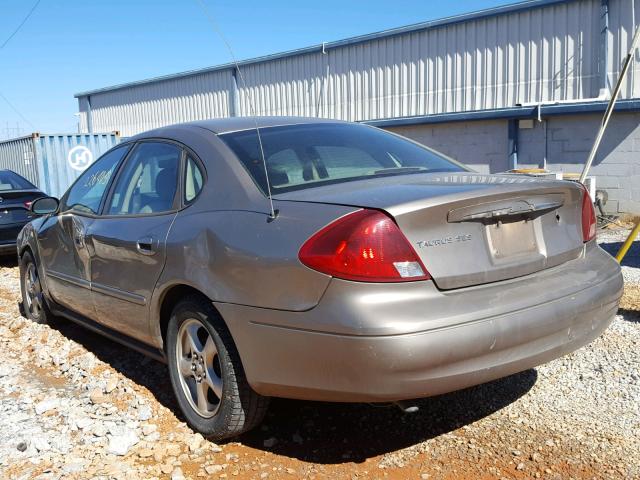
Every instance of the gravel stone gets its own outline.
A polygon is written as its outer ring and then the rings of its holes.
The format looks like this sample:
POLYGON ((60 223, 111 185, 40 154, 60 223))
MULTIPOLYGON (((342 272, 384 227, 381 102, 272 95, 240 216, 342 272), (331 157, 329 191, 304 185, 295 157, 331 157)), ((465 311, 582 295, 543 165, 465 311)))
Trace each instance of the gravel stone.
POLYGON ((110 435, 108 448, 107 449, 108 453, 120 456, 124 456, 129 452, 130 448, 137 444, 139 440, 138 436, 131 430, 127 429, 123 429, 121 433, 117 435, 110 435))
POLYGON ((84 430, 93 425, 94 421, 94 420, 86 416, 85 416, 75 419, 75 425, 78 429, 83 430, 84 430))
POLYGON ((150 406, 146 405, 139 407, 138 410, 138 420, 143 421, 149 420, 152 416, 152 410, 150 406))
POLYGON ((46 438, 39 436, 37 436, 31 440, 31 445, 39 452, 47 451, 51 449, 51 446, 49 442, 46 438))
POLYGON ((211 475, 222 471, 223 469, 222 465, 207 465, 204 467, 207 474, 211 475))
POLYGON ((263 443, 265 448, 271 448, 275 446, 278 442, 278 441, 275 437, 271 437, 263 441, 263 443))
POLYGON ((41 415, 47 412, 55 409, 59 407, 60 403, 60 399, 56 397, 51 397, 53 398, 48 398, 36 404, 34 408, 37 415, 41 415))
POLYGON ((106 397, 103 392, 101 388, 96 388, 91 391, 89 395, 89 399, 92 404, 99 404, 103 403, 107 401, 107 397, 106 397))
POLYGON ((202 446, 205 441, 204 437, 200 434, 198 433, 194 435, 193 435, 191 440, 189 444, 189 449, 192 453, 193 452, 200 450, 202 446))
POLYGON ((117 388, 118 384, 118 378, 114 376, 111 376, 107 381, 105 387, 105 391, 106 393, 110 393, 114 391, 117 388))
POLYGON ((181 469, 179 467, 174 470, 173 471, 171 475, 171 480, 184 480, 185 478, 183 473, 181 469))

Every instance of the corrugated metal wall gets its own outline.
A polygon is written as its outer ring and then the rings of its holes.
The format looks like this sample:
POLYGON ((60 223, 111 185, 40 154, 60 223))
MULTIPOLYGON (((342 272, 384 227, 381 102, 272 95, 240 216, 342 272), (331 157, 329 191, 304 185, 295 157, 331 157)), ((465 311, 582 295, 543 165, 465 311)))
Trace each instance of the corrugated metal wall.
POLYGON ((72 166, 70 162, 73 147, 82 146, 89 150, 91 156, 83 158, 93 161, 119 142, 120 138, 111 132, 107 134, 66 134, 44 135, 34 134, 30 136, 0 142, 0 168, 12 170, 26 178, 43 191, 51 195, 58 197, 62 195, 70 185, 90 163, 72 166))
MULTIPOLYGON (((226 117, 230 115, 229 96, 232 81, 231 70, 203 73, 178 79, 163 81, 92 95, 90 99, 94 131, 104 131, 117 130, 124 136, 130 136, 140 132, 168 124, 185 122, 199 119, 226 117)), ((82 131, 87 131, 86 112, 88 108, 86 97, 80 105, 82 131)))
MULTIPOLYGON (((598 96, 602 81, 599 63, 601 59, 601 0, 580 0, 553 4, 459 22, 338 46, 330 44, 325 53, 318 51, 245 64, 242 69, 246 86, 240 82, 237 94, 238 111, 233 113, 233 70, 229 68, 91 94, 91 107, 94 130, 118 130, 128 136, 153 127, 191 120, 252 113, 250 98, 258 115, 308 115, 357 121, 509 107, 524 103, 581 100, 598 96)), ((608 71, 614 76, 632 36, 640 0, 611 0, 610 32, 608 38, 608 71)), ((640 77, 635 69, 622 98, 640 97, 640 77)), ((87 102, 80 97, 80 112, 87 112, 87 102)), ((86 116, 80 120, 86 128, 86 116)))
MULTIPOLYGON (((247 66, 244 70, 249 92, 240 86, 240 98, 245 99, 252 94, 258 115, 292 115, 307 114, 355 121, 441 113, 500 108, 528 102, 575 100, 598 95, 598 54, 600 1, 590 0, 555 5, 544 8, 497 16, 331 49, 324 56, 320 53, 289 58, 247 66)), ((241 114, 248 114, 247 102, 243 100, 241 114)))
MULTIPOLYGON (((613 86, 617 80, 622 64, 622 58, 628 53, 635 30, 640 23, 640 0, 614 0, 609 2, 609 28, 610 32, 607 43, 608 52, 607 67, 607 72, 609 85, 613 86)), ((637 50, 633 63, 625 79, 621 93, 621 98, 640 98, 640 54, 637 50)))
POLYGON ((88 101, 87 97, 78 97, 79 111, 79 124, 78 122, 80 132, 88 132, 90 129, 87 121, 88 119, 88 101))
POLYGON ((0 142, 0 169, 8 169, 14 171, 30 181, 32 183, 38 185, 38 173, 34 148, 34 140, 32 136, 26 136, 17 139, 0 142))

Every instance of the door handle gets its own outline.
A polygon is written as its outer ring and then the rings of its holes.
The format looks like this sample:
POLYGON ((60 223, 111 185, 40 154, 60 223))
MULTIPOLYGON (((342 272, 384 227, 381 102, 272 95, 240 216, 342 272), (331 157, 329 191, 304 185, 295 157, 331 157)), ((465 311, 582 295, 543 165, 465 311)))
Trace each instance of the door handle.
POLYGON ((155 254, 153 238, 149 237, 145 237, 140 239, 136 243, 136 245, 138 252, 144 255, 153 255, 155 254))

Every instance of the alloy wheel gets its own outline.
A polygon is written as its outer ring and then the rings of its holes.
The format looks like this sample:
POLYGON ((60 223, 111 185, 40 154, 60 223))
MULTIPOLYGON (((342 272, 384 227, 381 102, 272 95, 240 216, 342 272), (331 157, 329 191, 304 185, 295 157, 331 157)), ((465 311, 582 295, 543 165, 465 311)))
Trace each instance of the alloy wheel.
POLYGON ((42 315, 43 307, 43 299, 41 286, 37 270, 34 263, 29 263, 24 275, 24 287, 26 294, 25 298, 26 302, 26 308, 30 316, 35 319, 39 319, 42 315))
POLYGON ((189 318, 182 323, 178 332, 176 350, 176 363, 179 373, 180 383, 184 393, 192 408, 201 416, 207 418, 213 417, 218 411, 222 397, 223 384, 218 353, 214 340, 201 321, 194 318, 189 318))

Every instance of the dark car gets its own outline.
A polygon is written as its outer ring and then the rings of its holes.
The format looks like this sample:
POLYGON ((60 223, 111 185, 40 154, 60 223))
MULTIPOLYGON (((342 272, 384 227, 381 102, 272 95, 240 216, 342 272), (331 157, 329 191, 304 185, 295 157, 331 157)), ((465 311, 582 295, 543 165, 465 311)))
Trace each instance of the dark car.
POLYGON ((32 203, 35 199, 46 196, 43 192, 23 177, 16 173, 10 170, 0 170, 0 254, 11 254, 15 253, 16 240, 19 233, 25 224, 29 223, 36 216, 30 209, 32 203))
POLYGON ((378 128, 330 120, 267 117, 221 119, 167 127, 138 135, 117 146, 91 165, 61 199, 37 199, 31 209, 48 214, 25 227, 18 238, 24 311, 33 321, 44 322, 57 313, 167 362, 171 384, 187 422, 205 435, 220 439, 241 433, 261 421, 270 397, 349 402, 393 402, 454 391, 522 371, 571 352, 598 337, 615 317, 623 284, 619 264, 596 244, 596 216, 589 195, 581 184, 513 175, 481 175, 430 149, 378 128))

